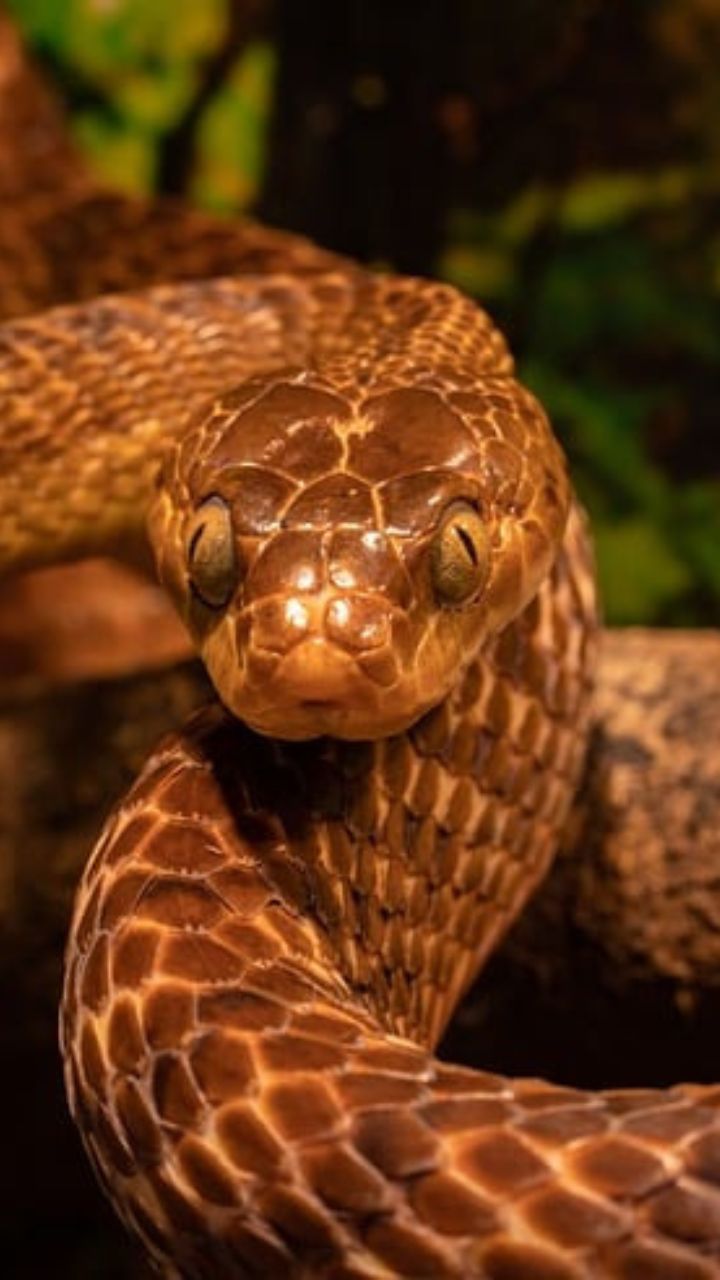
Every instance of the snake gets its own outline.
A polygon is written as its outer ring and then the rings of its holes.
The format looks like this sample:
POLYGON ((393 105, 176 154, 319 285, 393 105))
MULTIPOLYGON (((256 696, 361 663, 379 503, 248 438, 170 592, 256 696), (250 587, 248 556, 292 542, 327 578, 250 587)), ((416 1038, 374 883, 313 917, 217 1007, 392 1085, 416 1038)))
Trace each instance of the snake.
POLYGON ((594 1092, 450 1065, 435 1050, 459 999, 548 870, 570 820, 586 757, 599 626, 590 535, 546 414, 517 378, 506 343, 483 310, 446 284, 372 273, 282 231, 215 219, 162 199, 144 201, 100 189, 73 153, 53 104, 5 19, 0 20, 0 124, 12 109, 22 129, 0 131, 3 236, 0 343, 0 567, 3 573, 141 545, 146 529, 158 571, 208 669, 219 698, 159 745, 108 819, 81 878, 67 946, 60 1033, 70 1107, 100 1183, 161 1274, 183 1280, 239 1277, 476 1280, 704 1280, 720 1274, 720 1090, 710 1085, 594 1092))

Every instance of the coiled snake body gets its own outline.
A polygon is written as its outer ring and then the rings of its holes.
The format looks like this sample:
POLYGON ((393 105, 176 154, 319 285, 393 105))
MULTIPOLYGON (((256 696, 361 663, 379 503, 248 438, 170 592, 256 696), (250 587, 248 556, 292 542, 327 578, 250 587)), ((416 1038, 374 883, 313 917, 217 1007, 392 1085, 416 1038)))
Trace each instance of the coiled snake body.
POLYGON ((39 270, 17 284, 18 313, 73 297, 86 300, 6 323, 1 329, 0 557, 8 570, 114 546, 138 533, 147 511, 159 571, 201 649, 222 700, 161 746, 108 822, 83 876, 69 942, 61 1031, 71 1106, 99 1175, 124 1219, 167 1276, 488 1277, 492 1280, 573 1280, 593 1276, 693 1280, 718 1274, 720 1150, 717 1089, 683 1086, 667 1092, 591 1094, 450 1067, 432 1052, 459 996, 547 869, 566 823, 585 755, 596 626, 590 555, 559 452, 540 407, 515 381, 506 347, 483 313, 443 285, 374 277, 280 234, 215 226, 171 206, 139 207, 72 184, 65 172, 51 201, 27 208, 39 270), (158 244, 160 265, 177 282, 123 297, 107 290, 152 281, 158 244), (70 282, 58 242, 79 235, 84 261, 70 282), (183 276, 229 274, 234 278, 182 283, 183 276))

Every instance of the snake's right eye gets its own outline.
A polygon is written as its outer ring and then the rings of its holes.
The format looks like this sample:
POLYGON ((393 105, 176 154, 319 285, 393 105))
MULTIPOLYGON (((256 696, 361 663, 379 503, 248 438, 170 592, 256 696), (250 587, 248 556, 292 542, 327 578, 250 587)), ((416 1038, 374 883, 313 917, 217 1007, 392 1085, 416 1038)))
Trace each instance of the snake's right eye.
POLYGON ((441 604, 452 607, 458 607, 474 599, 487 580, 490 564, 490 541, 487 526, 479 513, 469 503, 459 502, 452 505, 442 521, 431 546, 431 574, 436 597, 441 604))
POLYGON ((231 514, 228 506, 220 496, 212 496, 202 503, 194 513, 187 535, 187 560, 191 586, 198 598, 209 608, 221 609, 228 603, 235 589, 239 574, 231 514))

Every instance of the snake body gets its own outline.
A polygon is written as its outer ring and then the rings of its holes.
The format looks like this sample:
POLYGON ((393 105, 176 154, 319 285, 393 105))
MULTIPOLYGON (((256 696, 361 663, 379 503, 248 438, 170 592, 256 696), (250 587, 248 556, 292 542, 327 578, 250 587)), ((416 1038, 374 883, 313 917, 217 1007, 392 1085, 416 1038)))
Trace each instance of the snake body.
POLYGON ((458 999, 547 869, 565 828, 584 762, 597 628, 592 569, 585 530, 544 412, 515 379, 506 346, 482 311, 443 285, 372 276, 281 233, 216 225, 168 205, 143 206, 96 193, 68 159, 51 195, 26 201, 34 270, 6 269, 9 320, 0 327, 0 564, 5 572, 134 542, 147 516, 159 571, 204 656, 222 700, 160 746, 107 823, 81 881, 69 942, 61 1029, 70 1104, 99 1177, 120 1213, 166 1276, 179 1277, 444 1277, 498 1280, 698 1280, 720 1274, 720 1092, 685 1085, 666 1091, 590 1093, 452 1067, 433 1051, 458 999), (57 245, 70 236, 87 250, 72 270, 57 245))

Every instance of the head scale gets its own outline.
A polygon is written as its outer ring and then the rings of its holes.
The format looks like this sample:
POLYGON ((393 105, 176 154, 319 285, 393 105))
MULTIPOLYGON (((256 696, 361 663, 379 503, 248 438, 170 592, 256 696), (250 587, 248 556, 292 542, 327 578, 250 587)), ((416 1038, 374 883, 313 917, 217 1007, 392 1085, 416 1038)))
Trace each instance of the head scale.
POLYGON ((217 401, 168 459, 151 515, 150 530, 160 573, 196 640, 222 701, 254 730, 282 738, 374 738, 402 730, 446 695, 486 640, 515 617, 534 594, 557 554, 570 502, 564 463, 543 412, 531 396, 508 376, 487 376, 470 391, 438 385, 378 388, 351 396, 316 374, 290 373, 252 381, 217 401))

